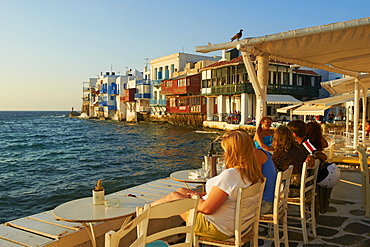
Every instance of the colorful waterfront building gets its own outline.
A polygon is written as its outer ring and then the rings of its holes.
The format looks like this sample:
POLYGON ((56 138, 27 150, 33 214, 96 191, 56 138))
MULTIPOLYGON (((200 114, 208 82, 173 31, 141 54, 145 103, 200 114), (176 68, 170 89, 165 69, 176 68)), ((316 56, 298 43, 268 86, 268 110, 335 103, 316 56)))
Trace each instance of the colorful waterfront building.
POLYGON ((201 78, 200 69, 216 62, 215 61, 207 60, 202 60, 195 63, 187 63, 184 70, 173 73, 173 78, 164 80, 161 83, 161 94, 166 96, 166 113, 170 115, 167 120, 177 125, 192 123, 191 125, 202 126, 206 113, 206 98, 201 95, 201 78))
POLYGON ((84 84, 83 108, 82 113, 84 113, 90 118, 109 119, 122 121, 125 120, 130 122, 137 121, 141 114, 149 114, 150 112, 149 106, 150 94, 150 80, 144 79, 143 77, 143 73, 135 69, 128 69, 125 75, 118 75, 114 72, 109 72, 103 73, 97 78, 90 78, 89 82, 84 84))
MULTIPOLYGON (((201 94, 207 98, 207 121, 226 121, 228 113, 237 111, 241 113, 241 125, 252 119, 256 114, 255 110, 256 102, 255 93, 244 64, 238 50, 233 49, 223 53, 223 59, 205 68, 201 69, 202 77, 202 83, 201 94)), ((276 111, 276 109, 289 104, 289 97, 293 100, 305 101, 312 99, 317 99, 319 95, 321 76, 309 68, 302 69, 296 65, 275 60, 270 59, 269 64, 267 92, 267 115, 275 118, 279 117, 276 111), (274 95, 273 100, 269 100, 269 95, 274 95), (281 95, 280 100, 277 95, 281 95)), ((258 65, 254 56, 250 56, 256 71, 258 69, 258 65)))
POLYGON ((151 119, 154 120, 162 119, 166 114, 166 95, 162 94, 161 82, 164 80, 170 79, 174 77, 175 72, 184 71, 187 63, 195 63, 202 60, 210 60, 215 62, 222 58, 217 56, 215 57, 207 56, 190 54, 184 53, 175 53, 173 54, 150 60, 150 68, 151 92, 150 109, 151 119))

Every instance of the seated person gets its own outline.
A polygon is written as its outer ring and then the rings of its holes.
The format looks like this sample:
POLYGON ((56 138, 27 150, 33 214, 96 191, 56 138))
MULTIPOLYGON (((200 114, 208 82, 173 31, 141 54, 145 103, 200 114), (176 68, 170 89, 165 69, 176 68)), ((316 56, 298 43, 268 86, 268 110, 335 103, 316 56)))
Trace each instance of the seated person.
POLYGON ((262 215, 267 214, 272 214, 274 195, 275 188, 277 173, 274 164, 271 158, 271 154, 268 152, 264 150, 259 148, 255 148, 254 153, 255 157, 264 177, 266 178, 266 182, 264 190, 262 199, 262 203, 260 213, 262 215))
MULTIPOLYGON (((206 184, 206 193, 199 193, 185 188, 181 188, 158 200, 151 203, 154 205, 168 201, 192 196, 194 194, 198 194, 203 197, 199 201, 197 217, 194 230, 196 235, 207 237, 217 240, 226 240, 234 235, 235 209, 238 189, 247 187, 260 181, 264 180, 261 170, 256 160, 254 153, 253 142, 247 133, 242 130, 233 130, 224 134, 221 143, 221 145, 224 151, 226 170, 222 171, 219 175, 208 180, 206 184)), ((251 202, 256 202, 257 196, 251 198, 251 202)), ((186 214, 180 216, 185 220, 186 214)))
POLYGON ((261 148, 267 151, 271 151, 271 147, 273 135, 273 131, 270 128, 272 123, 272 119, 270 117, 266 117, 266 116, 262 118, 257 128, 256 132, 254 136, 254 141, 256 148, 261 148))
POLYGON ((272 144, 273 153, 272 158, 273 162, 275 166, 278 171, 284 171, 290 167, 288 166, 293 166, 292 176, 291 178, 289 192, 289 197, 298 197, 300 192, 300 188, 302 168, 303 164, 306 159, 306 155, 298 146, 297 142, 295 141, 291 132, 286 126, 279 126, 274 133, 274 140, 272 144))

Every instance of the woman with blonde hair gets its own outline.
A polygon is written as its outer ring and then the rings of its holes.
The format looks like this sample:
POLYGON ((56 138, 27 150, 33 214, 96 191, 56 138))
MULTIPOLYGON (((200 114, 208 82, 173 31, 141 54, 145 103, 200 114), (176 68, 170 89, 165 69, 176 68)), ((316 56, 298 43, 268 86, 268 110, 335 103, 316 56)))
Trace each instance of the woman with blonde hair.
POLYGON ((273 136, 274 131, 270 129, 272 123, 272 119, 270 117, 264 116, 260 121, 260 122, 256 130, 254 137, 254 141, 256 148, 261 148, 267 151, 271 151, 271 147, 273 136))
MULTIPOLYGON (((221 145, 224 151, 226 169, 216 176, 208 180, 205 187, 207 193, 200 193, 184 188, 182 188, 152 203, 154 205, 168 201, 188 197, 198 193, 201 197, 198 207, 198 212, 195 227, 195 234, 201 236, 207 237, 218 240, 224 240, 229 238, 234 235, 235 208, 236 204, 237 194, 239 188, 245 188, 251 185, 264 180, 261 170, 254 156, 253 143, 248 134, 242 130, 233 130, 224 134, 222 138, 221 145)), ((256 202, 257 196, 254 197, 251 203, 256 202)), ((180 215, 184 220, 187 215, 180 215)))

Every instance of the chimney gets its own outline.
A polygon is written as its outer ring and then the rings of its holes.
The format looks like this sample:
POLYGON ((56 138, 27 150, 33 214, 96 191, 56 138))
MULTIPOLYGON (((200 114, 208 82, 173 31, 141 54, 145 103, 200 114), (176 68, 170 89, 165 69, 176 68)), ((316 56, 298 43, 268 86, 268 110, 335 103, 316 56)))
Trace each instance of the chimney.
POLYGON ((222 50, 222 58, 218 61, 226 61, 227 60, 226 57, 226 50, 222 50))

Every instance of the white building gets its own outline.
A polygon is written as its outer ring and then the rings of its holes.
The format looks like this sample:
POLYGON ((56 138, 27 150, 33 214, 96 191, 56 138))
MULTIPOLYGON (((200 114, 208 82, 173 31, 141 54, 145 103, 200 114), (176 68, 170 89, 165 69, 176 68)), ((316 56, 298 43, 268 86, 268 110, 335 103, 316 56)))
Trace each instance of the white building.
POLYGON ((161 94, 161 80, 168 79, 173 77, 174 72, 181 71, 185 69, 187 63, 191 62, 193 63, 197 62, 201 60, 211 60, 216 62, 222 58, 220 57, 212 57, 208 56, 198 55, 183 53, 175 53, 170 55, 151 60, 150 62, 151 96, 150 104, 151 116, 152 119, 160 118, 166 114, 166 100, 165 96, 161 94))

